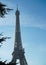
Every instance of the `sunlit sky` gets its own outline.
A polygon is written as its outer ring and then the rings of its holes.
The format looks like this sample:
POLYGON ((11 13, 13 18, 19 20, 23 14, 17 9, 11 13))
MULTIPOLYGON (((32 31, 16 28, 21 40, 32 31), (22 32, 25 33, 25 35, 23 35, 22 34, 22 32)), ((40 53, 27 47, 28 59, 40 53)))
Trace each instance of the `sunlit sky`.
POLYGON ((15 31, 15 26, 16 18, 15 13, 17 8, 17 4, 18 4, 18 8, 20 12, 20 18, 21 32, 22 44, 25 49, 25 54, 28 65, 46 65, 46 0, 0 0, 0 2, 1 2, 7 5, 7 7, 15 9, 7 14, 9 15, 4 16, 6 17, 4 18, 0 18, 0 34, 2 31, 4 36, 9 36, 12 38, 8 40, 7 38, 6 42, 3 42, 3 44, 1 48, 0 49, 0 59, 1 57, 0 61, 1 59, 2 61, 7 60, 7 62, 10 62, 12 58, 12 54, 14 46, 14 41, 15 35, 14 37, 15 33, 14 35, 15 31))

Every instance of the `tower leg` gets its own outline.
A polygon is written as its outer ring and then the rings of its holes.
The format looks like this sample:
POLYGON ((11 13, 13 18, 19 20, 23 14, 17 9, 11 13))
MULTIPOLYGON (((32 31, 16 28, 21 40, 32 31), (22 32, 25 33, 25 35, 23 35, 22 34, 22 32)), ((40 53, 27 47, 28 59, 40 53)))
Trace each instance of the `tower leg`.
POLYGON ((22 59, 20 59, 20 65, 28 65, 26 61, 25 57, 22 59))
POLYGON ((11 60, 13 61, 9 62, 14 65, 16 65, 16 59, 15 58, 11 60))
POLYGON ((23 60, 21 58, 20 61, 20 65, 25 65, 23 60))

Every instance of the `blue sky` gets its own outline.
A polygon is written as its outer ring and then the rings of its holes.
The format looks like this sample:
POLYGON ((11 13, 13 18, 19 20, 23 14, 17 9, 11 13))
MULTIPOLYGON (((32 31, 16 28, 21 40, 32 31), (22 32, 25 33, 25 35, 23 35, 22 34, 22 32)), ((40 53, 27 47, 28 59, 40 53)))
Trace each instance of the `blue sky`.
POLYGON ((14 45, 14 37, 15 33, 14 35, 15 29, 15 20, 16 20, 15 16, 15 12, 17 8, 17 3, 18 5, 18 6, 20 13, 20 18, 21 32, 22 42, 23 46, 25 49, 25 54, 28 64, 29 65, 45 65, 46 63, 46 0, 0 0, 0 2, 4 3, 5 4, 9 7, 15 9, 12 11, 7 15, 6 16, 6 17, 2 19, 1 17, 0 20, 0 34, 1 32, 5 32, 3 33, 5 37, 6 36, 11 36, 11 39, 7 40, 5 40, 7 41, 2 43, 4 43, 2 47, 0 49, 0 57, 1 59, 0 60, 5 61, 3 60, 7 60, 7 62, 10 62, 12 58, 12 55, 11 55, 13 51, 14 45))

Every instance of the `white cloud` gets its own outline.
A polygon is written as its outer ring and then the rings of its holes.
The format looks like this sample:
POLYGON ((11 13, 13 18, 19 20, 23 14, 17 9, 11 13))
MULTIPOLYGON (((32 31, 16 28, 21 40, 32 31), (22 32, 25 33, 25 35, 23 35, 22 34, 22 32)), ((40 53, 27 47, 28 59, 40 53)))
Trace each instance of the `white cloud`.
MULTIPOLYGON (((38 28, 46 30, 46 23, 45 22, 39 19, 39 21, 35 19, 37 19, 37 17, 30 16, 28 15, 23 14, 21 15, 20 16, 20 22, 21 26, 30 27, 38 27, 38 28), (40 22, 42 21, 42 23, 40 22), (31 18, 30 19, 30 17, 31 17, 31 18)), ((14 12, 10 14, 9 12, 9 16, 8 14, 5 18, 0 18, 0 26, 3 25, 8 25, 15 26, 16 17, 14 11, 12 11, 14 12)))
POLYGON ((32 27, 38 27, 38 28, 46 30, 46 21, 45 23, 46 19, 42 18, 42 16, 32 15, 31 16, 26 14, 22 14, 21 19, 20 18, 21 22, 21 23, 23 26, 32 27))
POLYGON ((8 15, 4 18, 0 18, 0 25, 14 25, 15 21, 14 15, 9 15, 11 14, 8 15))
POLYGON ((40 45, 39 47, 39 51, 42 52, 46 52, 46 45, 40 45))

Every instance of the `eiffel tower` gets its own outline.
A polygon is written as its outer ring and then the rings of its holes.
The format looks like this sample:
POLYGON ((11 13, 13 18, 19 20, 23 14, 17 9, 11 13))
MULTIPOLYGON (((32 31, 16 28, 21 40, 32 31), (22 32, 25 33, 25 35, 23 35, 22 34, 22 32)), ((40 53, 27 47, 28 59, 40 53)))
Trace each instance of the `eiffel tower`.
POLYGON ((24 54, 25 52, 24 53, 24 48, 22 46, 21 34, 20 29, 20 22, 19 17, 20 13, 18 9, 18 7, 15 14, 16 16, 16 24, 15 37, 15 41, 14 46, 14 50, 12 54, 13 58, 12 56, 12 61, 10 62, 15 64, 13 65, 16 65, 20 63, 20 65, 28 65, 24 54), (17 63, 17 61, 19 58, 19 63, 17 63))

